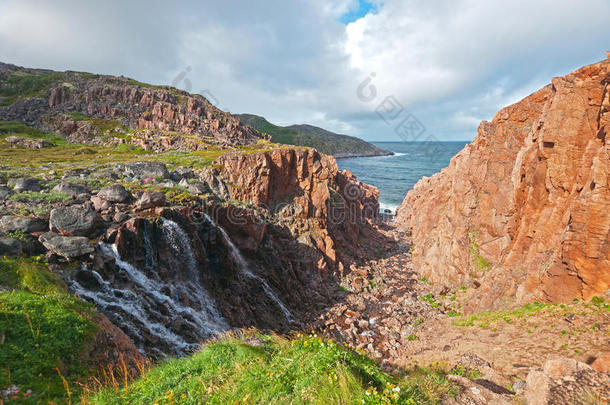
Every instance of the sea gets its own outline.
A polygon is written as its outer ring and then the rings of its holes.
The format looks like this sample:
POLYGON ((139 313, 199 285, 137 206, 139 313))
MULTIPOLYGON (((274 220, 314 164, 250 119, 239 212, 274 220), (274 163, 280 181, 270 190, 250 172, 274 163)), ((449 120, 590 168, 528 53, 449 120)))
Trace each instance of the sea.
POLYGON ((407 193, 421 177, 433 175, 449 165, 450 159, 458 153, 469 142, 461 141, 459 142, 373 142, 380 148, 394 152, 394 155, 388 156, 346 158, 336 159, 340 170, 347 169, 354 173, 360 181, 376 186, 380 192, 380 211, 395 214, 397 207, 401 204, 407 193))

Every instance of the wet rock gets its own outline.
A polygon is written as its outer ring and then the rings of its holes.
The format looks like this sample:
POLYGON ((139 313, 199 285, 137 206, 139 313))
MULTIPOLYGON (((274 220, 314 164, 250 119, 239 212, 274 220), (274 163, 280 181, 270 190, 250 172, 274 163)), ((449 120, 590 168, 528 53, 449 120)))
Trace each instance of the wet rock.
POLYGON ((164 194, 160 192, 150 191, 146 190, 139 199, 136 204, 139 209, 145 209, 162 206, 166 204, 166 199, 164 194))
POLYGON ((98 197, 105 201, 113 203, 122 203, 126 201, 131 198, 131 194, 120 184, 116 184, 103 188, 98 192, 97 197, 98 197))
POLYGON ((8 184, 9 186, 13 188, 13 191, 18 192, 30 191, 37 192, 41 190, 40 184, 38 180, 33 178, 18 178, 16 179, 11 179, 8 184))
POLYGON ((90 208, 85 206, 71 206, 67 207, 62 207, 53 209, 50 214, 50 230, 68 236, 90 236, 96 229, 101 219, 97 212, 90 208))
POLYGON ((129 163, 124 166, 126 174, 133 177, 137 177, 141 179, 150 177, 151 178, 161 177, 165 179, 170 179, 170 174, 164 164, 159 162, 132 162, 134 163, 129 163))
POLYGON ((18 216, 5 216, 0 219, 0 232, 11 232, 22 231, 27 233, 38 232, 42 232, 48 230, 48 222, 39 218, 34 218, 18 216))
POLYGON ((86 187, 82 185, 71 183, 65 182, 63 181, 53 188, 53 191, 63 193, 67 195, 74 196, 74 197, 79 196, 83 194, 91 194, 91 191, 86 187))
POLYGON ((49 250, 54 253, 67 259, 77 258, 91 253, 94 251, 94 247, 90 242, 88 238, 79 236, 73 237, 63 236, 53 232, 49 232, 42 234, 39 238, 40 242, 49 250))
POLYGON ((20 241, 16 239, 8 237, 0 237, 0 256, 17 256, 21 255, 23 250, 22 245, 20 241))

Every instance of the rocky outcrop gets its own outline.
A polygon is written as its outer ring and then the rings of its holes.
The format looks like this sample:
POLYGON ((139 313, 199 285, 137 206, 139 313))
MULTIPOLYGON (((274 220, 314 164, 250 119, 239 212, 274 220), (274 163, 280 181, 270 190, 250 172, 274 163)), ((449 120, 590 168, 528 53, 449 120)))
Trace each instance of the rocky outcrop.
POLYGON ((10 120, 19 121, 38 128, 60 132, 71 139, 82 143, 97 142, 103 134, 99 127, 89 120, 84 120, 74 113, 113 122, 118 131, 146 130, 133 141, 146 149, 152 150, 185 149, 198 149, 203 138, 229 145, 254 143, 267 137, 248 126, 241 124, 238 118, 215 107, 200 95, 192 94, 167 86, 153 86, 122 77, 104 76, 73 72, 61 73, 43 70, 23 68, 12 65, 0 63, 0 85, 9 80, 13 74, 47 76, 49 85, 33 98, 25 89, 11 89, 21 96, 9 106, 0 108, 0 120, 10 120))
MULTIPOLYGON (((334 158, 322 155, 312 149, 278 150, 264 153, 225 155, 215 160, 213 168, 200 174, 202 180, 217 194, 227 199, 246 202, 276 217, 277 222, 285 226, 306 245, 316 248, 324 254, 325 260, 318 262, 319 268, 342 269, 343 265, 338 257, 337 243, 341 242, 347 246, 342 259, 359 256, 358 242, 361 232, 365 232, 378 215, 379 210, 378 199, 379 193, 376 188, 357 181, 354 175, 348 171, 339 171, 334 158)), ((228 227, 232 224, 221 224, 228 227)))
POLYGON ((409 192, 397 213, 397 221, 412 232, 414 264, 420 273, 436 284, 454 287, 467 284, 474 287, 465 303, 467 309, 484 309, 537 300, 564 301, 604 294, 610 286, 610 148, 607 137, 610 117, 609 61, 605 60, 578 70, 564 77, 555 78, 550 85, 497 113, 491 122, 481 123, 475 140, 461 151, 441 173, 423 179, 409 192))

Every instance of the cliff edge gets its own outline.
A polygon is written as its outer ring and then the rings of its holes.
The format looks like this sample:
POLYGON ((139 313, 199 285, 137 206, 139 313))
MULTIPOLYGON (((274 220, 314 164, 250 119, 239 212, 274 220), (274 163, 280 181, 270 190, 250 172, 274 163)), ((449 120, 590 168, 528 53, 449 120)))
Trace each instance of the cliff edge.
POLYGON ((563 77, 554 78, 550 84, 517 103, 500 110, 490 122, 485 121, 480 124, 475 140, 454 157, 448 167, 434 176, 420 180, 408 194, 396 214, 401 227, 411 230, 413 241, 413 261, 419 272, 433 282, 447 287, 474 286, 465 304, 465 310, 489 309, 535 301, 567 301, 577 298, 587 299, 606 293, 610 284, 610 148, 607 137, 610 118, 610 62, 605 60, 582 68, 563 77))

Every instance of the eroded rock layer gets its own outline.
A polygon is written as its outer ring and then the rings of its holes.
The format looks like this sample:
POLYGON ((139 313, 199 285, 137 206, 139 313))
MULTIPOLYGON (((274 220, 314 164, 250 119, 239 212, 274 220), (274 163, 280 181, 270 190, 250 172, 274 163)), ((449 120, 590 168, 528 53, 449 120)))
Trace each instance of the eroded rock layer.
POLYGON ((610 286, 610 149, 607 136, 610 120, 609 61, 605 60, 552 80, 551 84, 517 103, 499 111, 490 122, 482 121, 474 141, 465 147, 442 172, 418 182, 398 209, 397 218, 401 226, 411 229, 414 243, 413 258, 416 268, 433 283, 454 287, 465 285, 473 286, 466 309, 485 309, 537 300, 564 301, 604 294, 610 286))

